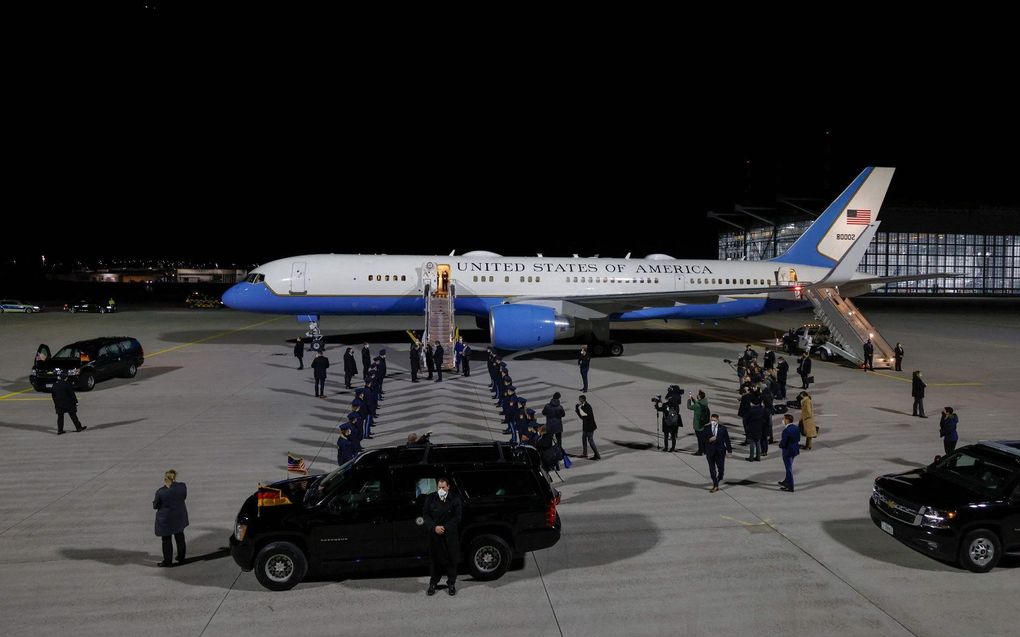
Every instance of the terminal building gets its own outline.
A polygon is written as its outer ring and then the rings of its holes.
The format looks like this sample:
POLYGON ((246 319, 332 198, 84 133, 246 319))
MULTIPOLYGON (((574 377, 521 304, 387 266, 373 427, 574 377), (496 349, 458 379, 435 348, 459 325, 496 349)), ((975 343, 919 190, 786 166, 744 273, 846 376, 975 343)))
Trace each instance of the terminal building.
MULTIPOLYGON (((859 270, 880 276, 900 276, 934 272, 953 272, 955 276, 923 281, 893 282, 873 293, 883 295, 1020 296, 1020 210, 972 208, 953 209, 931 206, 900 207, 884 205, 878 218, 882 224, 865 255, 859 270)), ((709 217, 721 222, 718 258, 725 260, 763 260, 782 255, 806 229, 817 215, 801 200, 783 200, 774 207, 737 206, 729 213, 710 212, 709 217)))

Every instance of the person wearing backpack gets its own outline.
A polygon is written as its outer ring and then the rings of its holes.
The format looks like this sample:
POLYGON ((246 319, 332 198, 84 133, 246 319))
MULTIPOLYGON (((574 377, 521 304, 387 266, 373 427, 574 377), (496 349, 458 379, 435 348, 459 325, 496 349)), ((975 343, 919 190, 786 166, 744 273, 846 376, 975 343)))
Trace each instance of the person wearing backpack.
POLYGON ((682 425, 682 420, 680 414, 679 396, 671 396, 666 402, 656 401, 656 410, 663 413, 662 427, 663 433, 663 452, 676 452, 676 446, 678 430, 682 425))
POLYGON ((700 456, 705 454, 705 443, 703 435, 704 429, 710 420, 710 411, 706 396, 703 390, 699 390, 696 397, 690 396, 687 403, 687 407, 694 412, 693 419, 693 425, 698 444, 698 450, 694 455, 700 456))
POLYGON ((565 416, 565 411, 560 403, 561 393, 555 392, 550 402, 543 407, 542 414, 546 419, 546 428, 555 440, 555 444, 562 449, 562 439, 563 427, 562 420, 565 416))

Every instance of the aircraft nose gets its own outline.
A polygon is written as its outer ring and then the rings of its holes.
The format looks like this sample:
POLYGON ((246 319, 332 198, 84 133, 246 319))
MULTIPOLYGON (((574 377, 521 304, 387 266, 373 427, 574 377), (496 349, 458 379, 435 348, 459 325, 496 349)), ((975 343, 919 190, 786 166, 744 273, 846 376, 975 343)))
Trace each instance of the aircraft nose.
POLYGON ((221 297, 222 302, 227 306, 234 309, 242 309, 241 304, 242 306, 241 300, 248 283, 238 283, 228 289, 221 297))

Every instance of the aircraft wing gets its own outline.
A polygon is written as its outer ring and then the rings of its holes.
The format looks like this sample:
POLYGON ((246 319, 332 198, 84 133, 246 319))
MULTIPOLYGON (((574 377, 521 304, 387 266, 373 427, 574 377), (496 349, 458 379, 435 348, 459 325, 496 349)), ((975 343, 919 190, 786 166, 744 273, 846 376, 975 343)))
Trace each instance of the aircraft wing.
MULTIPOLYGON (((537 302, 568 302, 607 314, 622 312, 652 307, 671 307, 677 302, 689 304, 711 304, 718 303, 721 297, 748 295, 756 295, 766 293, 790 293, 794 291, 794 285, 768 287, 764 286, 740 288, 684 290, 640 293, 642 292, 594 295, 540 296, 521 296, 510 299, 510 303, 519 304, 533 304, 537 302)), ((813 286, 811 282, 799 282, 795 287, 804 288, 813 286)))
POLYGON ((854 279, 846 283, 839 286, 840 292, 847 296, 853 296, 865 293, 870 292, 872 287, 892 283, 906 281, 916 281, 940 278, 954 278, 960 275, 956 273, 923 273, 925 274, 884 277, 871 277, 854 279))

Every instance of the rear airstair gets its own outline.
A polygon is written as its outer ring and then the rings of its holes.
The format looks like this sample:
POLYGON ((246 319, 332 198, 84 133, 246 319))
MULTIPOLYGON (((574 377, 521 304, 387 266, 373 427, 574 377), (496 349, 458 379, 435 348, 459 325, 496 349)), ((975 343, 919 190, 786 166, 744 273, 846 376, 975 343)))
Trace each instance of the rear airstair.
POLYGON ((841 296, 837 288, 830 287, 808 288, 803 290, 803 297, 808 299, 814 307, 814 314, 818 321, 830 329, 830 337, 827 345, 829 349, 859 366, 864 363, 864 344, 870 338, 874 348, 873 363, 875 367, 891 368, 894 364, 894 350, 867 319, 849 299, 841 296))

